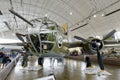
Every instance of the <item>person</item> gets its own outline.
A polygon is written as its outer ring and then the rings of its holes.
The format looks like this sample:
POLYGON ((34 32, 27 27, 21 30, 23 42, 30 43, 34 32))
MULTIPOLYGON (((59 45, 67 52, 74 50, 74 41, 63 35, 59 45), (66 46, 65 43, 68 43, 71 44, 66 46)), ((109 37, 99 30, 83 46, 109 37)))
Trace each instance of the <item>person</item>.
POLYGON ((5 55, 3 52, 0 52, 0 62, 2 62, 2 60, 5 55))
POLYGON ((0 52, 0 66, 2 69, 2 63, 3 59, 5 56, 6 55, 2 52, 0 52))
POLYGON ((11 61, 12 60, 8 57, 6 57, 6 65, 8 65, 11 61))
POLYGON ((22 63, 22 67, 27 67, 28 57, 27 53, 25 52, 26 53, 22 53, 23 58, 22 63))
POLYGON ((15 58, 16 56, 16 54, 14 50, 11 50, 11 54, 12 58, 15 58))
POLYGON ((8 56, 4 56, 2 62, 2 68, 3 68, 8 65, 11 61, 11 60, 8 56))

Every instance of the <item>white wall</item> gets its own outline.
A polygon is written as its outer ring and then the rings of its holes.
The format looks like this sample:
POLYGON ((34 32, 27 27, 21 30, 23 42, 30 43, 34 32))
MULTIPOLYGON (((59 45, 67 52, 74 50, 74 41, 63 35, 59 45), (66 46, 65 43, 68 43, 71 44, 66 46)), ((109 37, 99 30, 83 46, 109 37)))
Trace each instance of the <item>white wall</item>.
POLYGON ((116 40, 120 40, 120 31, 119 31, 114 34, 116 40))

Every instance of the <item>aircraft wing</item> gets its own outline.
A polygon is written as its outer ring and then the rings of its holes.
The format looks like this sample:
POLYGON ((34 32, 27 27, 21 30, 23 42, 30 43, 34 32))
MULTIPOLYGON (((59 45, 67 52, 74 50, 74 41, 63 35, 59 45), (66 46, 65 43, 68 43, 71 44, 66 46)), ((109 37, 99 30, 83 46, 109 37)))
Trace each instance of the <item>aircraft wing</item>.
POLYGON ((23 43, 0 43, 0 45, 6 45, 17 46, 25 46, 27 44, 23 43))
POLYGON ((105 40, 104 43, 104 48, 109 48, 116 47, 120 47, 120 41, 116 40, 105 40))
POLYGON ((71 48, 78 47, 82 47, 83 45, 83 43, 81 42, 74 42, 70 43, 67 43, 67 46, 65 47, 71 48))
POLYGON ((107 44, 109 45, 104 45, 104 48, 111 48, 116 47, 120 47, 120 44, 107 44))
MULTIPOLYGON (((20 43, 16 42, 18 43, 0 43, 0 45, 5 45, 18 46, 24 46, 28 44, 29 43, 20 43)), ((43 43, 54 43, 56 42, 50 41, 40 41, 43 43)))
MULTIPOLYGON (((114 40, 105 40, 104 43, 104 48, 113 47, 120 47, 120 41, 114 40)), ((78 47, 83 47, 83 44, 85 43, 78 41, 80 42, 76 41, 78 42, 67 43, 70 45, 66 46, 69 48, 78 47)))
POLYGON ((110 44, 120 44, 120 41, 116 40, 104 40, 104 43, 105 45, 110 44))

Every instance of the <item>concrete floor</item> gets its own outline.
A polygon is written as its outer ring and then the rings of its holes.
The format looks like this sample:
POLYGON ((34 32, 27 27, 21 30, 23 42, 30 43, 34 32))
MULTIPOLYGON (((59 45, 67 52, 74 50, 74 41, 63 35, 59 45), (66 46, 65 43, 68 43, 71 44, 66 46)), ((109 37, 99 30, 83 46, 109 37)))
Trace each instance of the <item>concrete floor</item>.
MULTIPOLYGON (((65 59, 63 64, 57 64, 57 62, 55 59, 54 68, 53 72, 54 70, 55 79, 58 80, 120 80, 120 66, 117 66, 105 65, 106 70, 112 74, 113 75, 107 76, 103 76, 93 75, 85 74, 84 70, 85 68, 85 63, 81 61, 78 61, 69 59, 65 59)), ((7 78, 6 80, 33 80, 37 78, 41 78, 41 77, 49 75, 51 73, 50 60, 49 58, 46 58, 44 62, 44 66, 43 69, 37 70, 39 71, 29 71, 21 67, 21 61, 19 60, 16 67, 13 70, 7 78)), ((34 57, 29 59, 28 67, 33 66, 37 66, 38 68, 37 61, 37 57, 34 57)), ((96 64, 95 65, 99 68, 96 64)))

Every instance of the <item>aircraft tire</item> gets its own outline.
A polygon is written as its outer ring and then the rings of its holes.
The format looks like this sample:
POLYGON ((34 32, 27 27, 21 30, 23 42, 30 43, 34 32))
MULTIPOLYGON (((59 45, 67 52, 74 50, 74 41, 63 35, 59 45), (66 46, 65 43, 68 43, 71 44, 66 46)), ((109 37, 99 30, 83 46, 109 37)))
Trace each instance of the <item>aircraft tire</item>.
POLYGON ((38 64, 42 66, 43 66, 43 57, 39 57, 38 60, 38 64))

